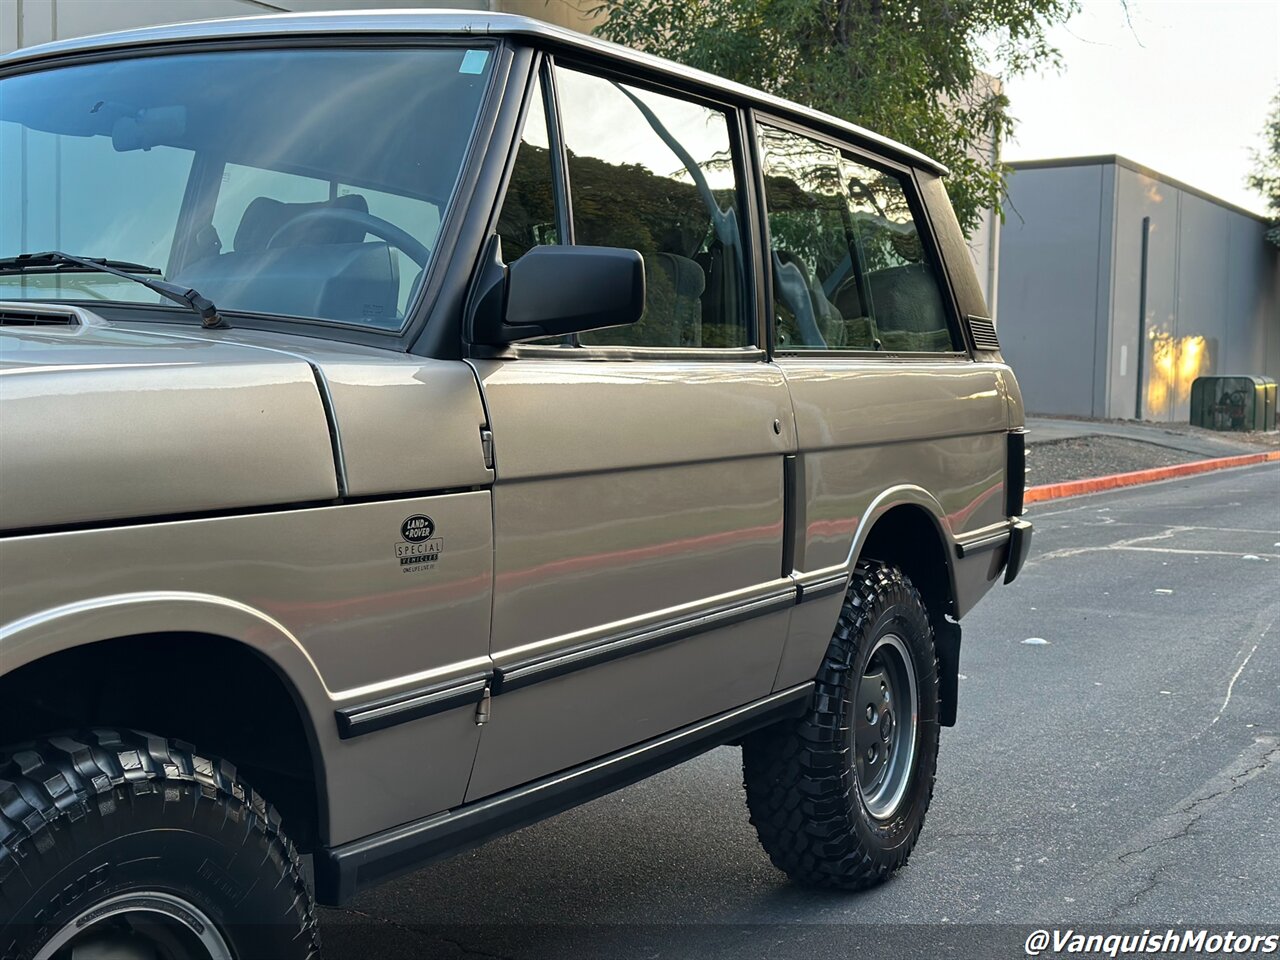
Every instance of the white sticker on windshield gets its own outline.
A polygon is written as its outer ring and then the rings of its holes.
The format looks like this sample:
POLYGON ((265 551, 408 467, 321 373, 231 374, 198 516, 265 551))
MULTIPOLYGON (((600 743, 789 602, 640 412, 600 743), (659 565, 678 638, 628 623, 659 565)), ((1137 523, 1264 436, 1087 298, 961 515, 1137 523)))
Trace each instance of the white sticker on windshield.
POLYGON ((487 50, 473 50, 466 50, 459 69, 459 73, 478 75, 483 73, 489 55, 487 50))

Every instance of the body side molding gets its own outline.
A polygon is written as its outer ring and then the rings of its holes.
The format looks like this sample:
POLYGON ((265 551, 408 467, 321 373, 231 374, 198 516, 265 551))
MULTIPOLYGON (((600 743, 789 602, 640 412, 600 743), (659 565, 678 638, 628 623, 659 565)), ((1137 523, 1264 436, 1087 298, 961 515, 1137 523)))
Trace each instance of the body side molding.
POLYGON ((336 710, 335 717, 340 738, 346 740, 402 723, 427 717, 459 707, 478 703, 493 674, 487 671, 444 683, 421 687, 372 701, 336 710))
POLYGON ((498 694, 544 680, 627 656, 761 616, 787 609, 797 602, 797 588, 793 585, 766 595, 725 605, 678 618, 594 640, 580 646, 557 650, 545 655, 517 661, 497 667, 493 693, 498 694))
POLYGON ((995 526, 956 536, 955 541, 955 552, 958 557, 963 558, 986 551, 994 550, 1004 545, 1010 539, 1011 523, 1005 522, 995 526))
POLYGON ((798 591, 797 603, 802 603, 845 591, 849 581, 849 575, 845 570, 833 575, 796 575, 796 580, 798 591))

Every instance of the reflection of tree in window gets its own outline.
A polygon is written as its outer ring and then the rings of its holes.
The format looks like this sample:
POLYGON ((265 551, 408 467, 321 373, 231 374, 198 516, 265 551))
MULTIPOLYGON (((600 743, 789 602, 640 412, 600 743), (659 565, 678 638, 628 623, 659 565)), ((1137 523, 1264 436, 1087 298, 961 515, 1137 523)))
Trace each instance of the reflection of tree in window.
POLYGON ((726 117, 717 110, 562 69, 559 97, 563 118, 576 243, 637 249, 645 259, 647 286, 645 314, 632 326, 581 334, 583 345, 692 347, 741 346, 749 343, 742 292, 743 277, 733 160, 726 117))
POLYGON ((926 256, 903 183, 897 175, 856 163, 835 150, 798 135, 762 126, 760 132, 774 268, 774 295, 777 342, 784 349, 842 349, 915 352, 952 350, 952 339, 934 269, 926 256))
POLYGON ((552 157, 548 145, 547 124, 540 77, 535 83, 530 95, 529 108, 507 191, 499 216, 498 231, 502 244, 504 261, 510 264, 535 246, 560 242, 555 225, 556 221, 552 157))

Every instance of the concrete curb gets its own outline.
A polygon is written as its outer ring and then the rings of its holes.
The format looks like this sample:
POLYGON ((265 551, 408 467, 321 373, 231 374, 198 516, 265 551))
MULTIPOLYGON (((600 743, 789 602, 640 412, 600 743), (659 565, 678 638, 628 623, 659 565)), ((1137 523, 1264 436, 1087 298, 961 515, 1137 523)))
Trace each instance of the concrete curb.
POLYGON ((1259 453, 1202 460, 1181 464, 1066 482, 1036 486, 1027 489, 1024 502, 1030 504, 1188 476, 1224 469, 1280 461, 1280 451, 1268 451, 1259 453))

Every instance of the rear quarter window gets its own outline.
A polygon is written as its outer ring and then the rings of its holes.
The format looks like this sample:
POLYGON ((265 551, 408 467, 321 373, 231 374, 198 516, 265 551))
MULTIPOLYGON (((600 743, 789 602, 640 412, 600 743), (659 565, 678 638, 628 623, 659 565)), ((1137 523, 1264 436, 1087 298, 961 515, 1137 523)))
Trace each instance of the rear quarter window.
POLYGON ((771 250, 776 348, 783 351, 859 351, 897 353, 949 353, 961 349, 935 257, 922 233, 923 221, 909 176, 856 160, 832 146, 798 133, 761 123, 758 130, 771 250))

